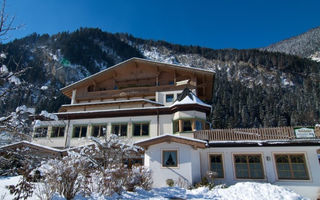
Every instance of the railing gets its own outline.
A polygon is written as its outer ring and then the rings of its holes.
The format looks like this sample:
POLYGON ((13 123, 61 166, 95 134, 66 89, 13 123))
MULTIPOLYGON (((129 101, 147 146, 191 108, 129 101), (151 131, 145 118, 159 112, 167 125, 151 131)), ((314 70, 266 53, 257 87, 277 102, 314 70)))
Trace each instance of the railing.
MULTIPOLYGON (((295 136, 293 127, 278 127, 274 128, 247 128, 229 129, 225 129, 203 130, 194 132, 194 138, 199 139, 213 141, 226 141, 249 140, 285 140, 296 139, 296 136, 295 136)), ((316 130, 315 132, 316 138, 320 139, 320 135, 318 131, 316 130)))
POLYGON ((131 96, 141 96, 145 95, 146 96, 149 94, 153 95, 157 91, 167 91, 178 90, 182 90, 187 86, 192 89, 196 88, 196 87, 189 84, 185 85, 180 85, 178 86, 170 85, 143 87, 134 87, 121 89, 115 90, 108 90, 98 91, 88 92, 84 94, 78 94, 76 98, 78 100, 96 99, 101 98, 115 98, 131 96))

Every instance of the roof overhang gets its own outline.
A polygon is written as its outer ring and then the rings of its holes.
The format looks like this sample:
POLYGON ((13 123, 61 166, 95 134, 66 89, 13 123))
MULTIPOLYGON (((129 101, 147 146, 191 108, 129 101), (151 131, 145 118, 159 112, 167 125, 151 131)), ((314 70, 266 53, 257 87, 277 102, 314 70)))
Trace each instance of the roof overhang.
POLYGON ((202 140, 195 139, 181 136, 169 135, 162 135, 156 137, 140 141, 135 143, 135 145, 137 145, 147 150, 150 146, 155 145, 161 143, 165 143, 163 142, 169 143, 173 142, 187 145, 191 146, 196 149, 199 148, 203 149, 207 147, 206 146, 207 142, 202 140))
POLYGON ((102 102, 86 103, 70 104, 65 104, 60 107, 59 112, 65 112, 67 108, 82 107, 94 107, 98 105, 105 105, 120 104, 137 103, 147 103, 151 104, 155 106, 162 106, 164 105, 158 102, 153 101, 146 99, 135 99, 133 100, 120 100, 116 101, 102 102))
POLYGON ((88 82, 92 82, 95 78, 101 77, 105 74, 122 66, 124 66, 131 63, 137 63, 137 64, 141 63, 148 64, 161 67, 171 68, 183 70, 188 71, 195 73, 200 73, 206 75, 214 76, 214 71, 205 69, 192 67, 173 64, 171 64, 149 60, 146 59, 133 57, 133 58, 124 61, 106 69, 85 78, 62 88, 59 90, 61 90, 63 94, 70 97, 72 93, 72 90, 88 82))
MULTIPOLYGON (((196 111, 203 112, 207 114, 209 114, 211 110, 211 108, 206 106, 204 106, 197 104, 188 104, 184 105, 178 105, 170 107, 171 106, 153 107, 135 108, 115 109, 107 110, 87 111, 67 112, 53 113, 58 116, 59 119, 71 120, 72 119, 81 119, 98 118, 117 117, 134 116, 138 116, 157 115, 172 114, 179 111, 196 111)), ((35 117, 33 118, 38 119, 36 115, 35 117)))
POLYGON ((26 141, 22 141, 18 142, 6 145, 5 146, 1 146, 0 149, 7 150, 14 150, 18 148, 20 149, 23 148, 28 148, 33 150, 39 152, 43 153, 48 154, 59 157, 67 155, 67 151, 45 146, 30 142, 26 141))
POLYGON ((320 148, 320 139, 293 139, 291 140, 249 140, 229 141, 211 141, 207 144, 209 148, 230 147, 265 147, 284 146, 319 146, 320 148))

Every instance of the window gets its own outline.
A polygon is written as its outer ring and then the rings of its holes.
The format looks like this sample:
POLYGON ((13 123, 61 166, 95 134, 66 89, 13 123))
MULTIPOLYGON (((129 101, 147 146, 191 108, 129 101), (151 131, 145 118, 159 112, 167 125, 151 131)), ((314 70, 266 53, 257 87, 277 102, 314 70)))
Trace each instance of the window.
POLYGON ((93 125, 92 130, 92 136, 95 137, 102 137, 106 135, 107 127, 107 126, 102 124, 100 125, 93 125))
POLYGON ((234 155, 235 168, 236 178, 243 179, 262 179, 264 178, 264 174, 263 169, 261 155, 234 155))
POLYGON ((149 134, 149 123, 134 123, 133 126, 133 136, 148 136, 149 134))
POLYGON ((86 137, 87 131, 87 125, 82 125, 84 126, 75 126, 73 130, 73 138, 75 138, 86 137))
POLYGON ((63 137, 64 136, 65 128, 66 127, 52 127, 52 130, 51 137, 63 137))
POLYGON ((127 124, 113 124, 112 127, 112 134, 115 134, 119 136, 127 136, 127 124))
POLYGON ((195 124, 196 128, 195 126, 196 130, 203 130, 203 126, 202 121, 196 120, 195 124))
POLYGON ((34 138, 47 137, 47 133, 48 127, 39 127, 41 128, 36 128, 34 136, 34 138))
POLYGON ((223 164, 222 155, 217 154, 215 155, 210 155, 210 171, 214 172, 216 173, 215 178, 224 178, 223 164))
POLYGON ((162 152, 162 166, 165 167, 177 167, 178 165, 177 150, 165 150, 163 151, 162 152))
POLYGON ((182 128, 183 132, 189 131, 192 131, 192 125, 190 124, 192 124, 191 120, 183 120, 183 130, 182 128))
POLYGON ((304 154, 277 154, 279 155, 275 155, 275 159, 278 177, 280 179, 291 179, 304 180, 308 180, 309 178, 307 170, 305 158, 304 154))
POLYGON ((173 102, 174 98, 174 95, 172 94, 167 94, 166 97, 166 102, 173 102))
POLYGON ((179 121, 177 120, 175 121, 173 121, 173 133, 178 133, 179 131, 179 121))

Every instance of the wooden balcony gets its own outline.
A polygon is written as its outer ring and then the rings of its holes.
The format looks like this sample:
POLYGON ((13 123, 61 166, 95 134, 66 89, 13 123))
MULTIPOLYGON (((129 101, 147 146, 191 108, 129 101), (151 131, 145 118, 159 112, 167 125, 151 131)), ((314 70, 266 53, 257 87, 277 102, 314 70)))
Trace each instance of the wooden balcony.
POLYGON ((155 92, 160 91, 165 91, 182 90, 186 88, 187 87, 190 89, 195 89, 196 87, 189 84, 185 85, 181 85, 177 86, 173 85, 153 86, 145 87, 131 87, 122 89, 112 90, 95 91, 77 95, 76 100, 79 101, 83 100, 102 99, 123 98, 133 97, 150 96, 155 96, 155 92))
MULTIPOLYGON (((199 139, 211 141, 228 141, 251 140, 288 140, 297 139, 294 132, 294 128, 292 127, 277 127, 275 128, 249 128, 227 129, 221 129, 207 130, 195 131, 194 134, 194 138, 199 139)), ((312 139, 320 139, 320 134, 316 127, 315 132, 315 138, 309 138, 312 139)))

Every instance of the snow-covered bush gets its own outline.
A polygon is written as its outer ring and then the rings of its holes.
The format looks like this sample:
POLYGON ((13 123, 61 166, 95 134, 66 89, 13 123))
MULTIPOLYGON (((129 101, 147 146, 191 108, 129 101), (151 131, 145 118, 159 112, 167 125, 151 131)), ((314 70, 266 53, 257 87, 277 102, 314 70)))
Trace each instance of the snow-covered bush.
POLYGON ((47 158, 34 153, 30 148, 26 147, 19 147, 21 148, 16 147, 18 148, 6 149, 0 149, 0 176, 9 176, 21 174, 21 172, 23 172, 22 168, 27 166, 28 169, 34 169, 40 166, 41 162, 47 159, 47 158))
POLYGON ((72 199, 76 194, 82 190, 85 182, 85 177, 83 177, 84 172, 88 167, 89 162, 82 156, 78 153, 74 152, 69 152, 67 157, 66 156, 61 159, 52 159, 44 163, 37 169, 41 174, 44 178, 44 182, 49 185, 50 193, 56 192, 63 196, 67 199, 72 199))
POLYGON ((139 187, 146 189, 150 189, 152 184, 150 171, 143 167, 134 166, 130 168, 123 163, 123 160, 129 159, 132 157, 140 155, 140 147, 132 146, 124 143, 116 136, 111 136, 111 137, 102 141, 96 139, 92 139, 96 142, 92 145, 80 148, 74 150, 77 152, 69 152, 68 155, 59 160, 59 159, 50 160, 42 164, 42 166, 38 169, 44 177, 44 182, 48 183, 51 193, 53 191, 58 193, 68 199, 73 198, 77 193, 81 193, 86 196, 91 196, 92 194, 109 195, 116 193, 120 194, 123 190, 128 190, 132 191, 139 187))
POLYGON ((133 191, 137 188, 139 187, 144 189, 145 190, 150 190, 152 185, 151 172, 152 171, 148 168, 141 166, 133 166, 132 169, 129 170, 129 175, 125 185, 127 191, 133 191))
POLYGON ((35 113, 35 109, 33 108, 29 108, 24 105, 16 108, 15 112, 12 112, 8 115, 4 117, 0 117, 0 132, 3 132, 12 136, 13 140, 12 142, 17 141, 23 140, 27 140, 30 141, 31 139, 32 132, 33 128, 31 124, 32 124, 32 120, 29 117, 30 115, 35 113))

